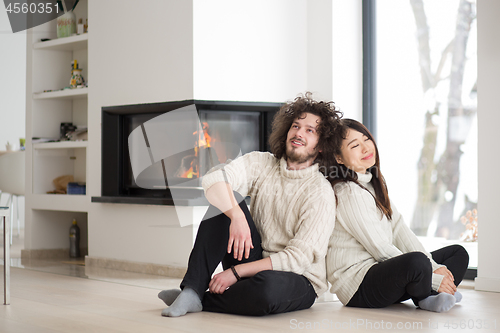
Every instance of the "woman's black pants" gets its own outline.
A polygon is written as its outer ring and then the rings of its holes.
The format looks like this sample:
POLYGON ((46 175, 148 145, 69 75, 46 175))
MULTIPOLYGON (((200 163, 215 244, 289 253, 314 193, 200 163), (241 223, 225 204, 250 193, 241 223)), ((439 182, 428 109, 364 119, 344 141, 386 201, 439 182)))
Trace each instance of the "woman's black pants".
POLYGON ((206 216, 214 216, 203 220, 199 227, 194 246, 189 259, 187 272, 181 284, 181 289, 188 287, 194 289, 202 299, 203 311, 227 313, 258 316, 304 309, 311 307, 317 296, 309 280, 303 276, 290 272, 268 270, 259 272, 252 277, 243 279, 237 282, 221 294, 214 294, 207 291, 212 275, 221 261, 225 270, 231 266, 262 259, 261 239, 247 206, 241 195, 235 192, 235 196, 244 212, 250 228, 253 246, 249 258, 239 261, 233 257, 233 253, 227 253, 230 219, 213 206, 209 207, 206 216))
MULTIPOLYGON (((396 303, 404 301, 411 298, 417 306, 420 300, 437 293, 431 290, 432 280, 432 267, 429 259, 424 253, 418 252, 409 252, 376 264, 369 269, 358 289, 346 306, 368 308, 381 308, 396 303)), ((467 251, 461 245, 453 245, 431 252, 432 257, 435 262, 446 266, 452 273, 454 277, 454 282, 457 287, 462 280, 467 270, 469 258, 467 251)))

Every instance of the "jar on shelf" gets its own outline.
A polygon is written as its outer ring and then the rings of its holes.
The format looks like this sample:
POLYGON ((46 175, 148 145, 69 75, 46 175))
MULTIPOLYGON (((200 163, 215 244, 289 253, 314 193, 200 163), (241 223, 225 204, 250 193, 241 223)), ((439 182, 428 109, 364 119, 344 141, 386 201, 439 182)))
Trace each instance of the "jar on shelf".
POLYGON ((76 33, 76 17, 73 11, 69 11, 64 14, 58 17, 57 20, 57 36, 58 38, 67 37, 71 36, 76 33))

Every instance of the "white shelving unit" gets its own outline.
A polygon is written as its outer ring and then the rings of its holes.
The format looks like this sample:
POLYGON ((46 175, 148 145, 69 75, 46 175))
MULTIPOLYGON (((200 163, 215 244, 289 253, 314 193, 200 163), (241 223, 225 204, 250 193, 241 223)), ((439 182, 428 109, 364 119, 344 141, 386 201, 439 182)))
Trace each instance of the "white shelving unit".
POLYGON ((89 203, 85 195, 63 195, 41 194, 37 194, 32 196, 34 200, 31 209, 42 210, 49 210, 71 212, 88 212, 88 207, 89 203))
POLYGON ((62 141, 60 142, 51 142, 37 143, 33 144, 33 150, 50 149, 60 149, 81 148, 86 148, 89 142, 85 141, 62 141))
POLYGON ((88 34, 79 35, 58 39, 54 39, 49 41, 39 42, 35 42, 33 45, 33 49, 48 49, 60 51, 72 51, 83 50, 87 49, 88 45, 87 40, 88 42, 88 34))
MULTIPOLYGON (((87 182, 87 141, 69 141, 33 143, 32 138, 58 139, 60 135, 60 125, 64 122, 79 126, 88 126, 88 88, 64 89, 69 86, 71 75, 71 64, 76 58, 85 81, 89 83, 88 70, 88 43, 89 37, 88 33, 57 39, 56 20, 29 29, 27 36, 27 61, 26 144, 26 210, 25 251, 61 250, 60 253, 69 246, 68 231, 74 215, 84 235, 85 243, 80 245, 82 249, 86 248, 87 216, 90 200, 90 195, 46 194, 56 189, 52 181, 59 176, 72 175, 75 182, 87 182), (45 42, 41 39, 51 39, 45 42)), ((82 18, 84 23, 87 17, 88 0, 80 0, 75 10, 76 19, 82 18)))
POLYGON ((35 93, 33 94, 33 98, 38 100, 43 99, 62 99, 67 100, 86 99, 88 94, 88 88, 79 88, 77 89, 69 89, 58 91, 35 93))

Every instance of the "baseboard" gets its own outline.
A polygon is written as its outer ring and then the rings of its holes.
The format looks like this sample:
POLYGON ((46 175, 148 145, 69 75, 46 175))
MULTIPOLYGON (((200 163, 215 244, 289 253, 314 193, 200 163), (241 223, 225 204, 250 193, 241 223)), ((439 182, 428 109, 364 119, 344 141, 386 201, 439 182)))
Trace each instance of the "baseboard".
POLYGON ((85 266, 91 268, 103 268, 131 272, 163 276, 177 278, 183 278, 186 272, 187 268, 174 266, 162 265, 147 263, 133 262, 129 261, 105 258, 93 257, 85 256, 85 266))
POLYGON ((475 280, 475 290, 481 291, 500 292, 500 278, 489 278, 477 277, 475 280))
MULTIPOLYGON (((64 259, 70 259, 70 252, 69 248, 65 248, 61 249, 21 249, 21 260, 43 260, 64 259)), ((82 258, 88 254, 88 248, 81 248, 80 250, 82 258)))

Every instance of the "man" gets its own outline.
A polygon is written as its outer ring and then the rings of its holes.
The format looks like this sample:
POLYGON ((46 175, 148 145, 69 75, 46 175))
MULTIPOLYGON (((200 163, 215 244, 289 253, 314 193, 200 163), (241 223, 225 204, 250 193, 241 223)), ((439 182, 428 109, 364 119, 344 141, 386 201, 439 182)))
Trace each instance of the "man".
POLYGON ((327 290, 325 259, 329 238, 334 228, 335 214, 335 198, 331 185, 319 171, 320 167, 327 171, 333 157, 332 149, 337 143, 332 141, 341 115, 332 102, 314 102, 309 93, 283 106, 273 120, 273 130, 269 140, 272 154, 264 152, 249 153, 204 176, 203 181, 206 196, 211 205, 204 220, 200 225, 195 243, 189 259, 187 272, 181 284, 181 289, 165 290, 158 295, 169 307, 163 310, 162 315, 174 317, 183 315, 189 312, 209 311, 247 315, 261 315, 286 312, 309 308, 318 296, 327 290), (224 271, 212 277, 213 272, 222 260, 224 271), (243 199, 246 195, 251 197, 250 212, 243 199))

